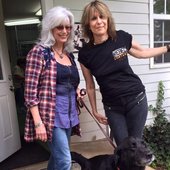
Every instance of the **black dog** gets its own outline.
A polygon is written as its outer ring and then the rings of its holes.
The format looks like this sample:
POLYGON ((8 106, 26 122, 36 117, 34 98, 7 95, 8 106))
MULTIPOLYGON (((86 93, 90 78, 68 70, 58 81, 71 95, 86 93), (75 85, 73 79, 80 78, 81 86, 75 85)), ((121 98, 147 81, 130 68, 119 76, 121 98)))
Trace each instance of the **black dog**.
POLYGON ((72 158, 72 160, 76 162, 80 165, 82 170, 144 170, 146 165, 150 164, 152 162, 153 158, 153 154, 142 139, 131 137, 129 137, 124 140, 121 145, 118 146, 115 150, 114 154, 112 155, 99 155, 88 159, 83 156, 82 155, 75 152, 71 152, 72 158))

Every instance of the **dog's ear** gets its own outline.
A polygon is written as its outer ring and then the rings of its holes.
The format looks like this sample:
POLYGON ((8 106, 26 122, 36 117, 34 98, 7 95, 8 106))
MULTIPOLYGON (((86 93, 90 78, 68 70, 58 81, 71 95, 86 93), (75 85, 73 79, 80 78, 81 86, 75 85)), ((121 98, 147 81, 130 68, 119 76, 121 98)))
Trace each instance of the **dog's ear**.
POLYGON ((121 144, 117 146, 117 147, 114 152, 115 157, 116 155, 117 164, 120 159, 121 159, 123 153, 124 156, 126 154, 124 153, 128 153, 124 151, 127 151, 127 149, 136 147, 136 142, 134 137, 128 137, 126 138, 125 138, 121 144))
POLYGON ((121 144, 120 147, 122 147, 122 149, 131 148, 136 148, 137 147, 137 143, 138 139, 134 137, 130 136, 130 137, 125 138, 121 144))

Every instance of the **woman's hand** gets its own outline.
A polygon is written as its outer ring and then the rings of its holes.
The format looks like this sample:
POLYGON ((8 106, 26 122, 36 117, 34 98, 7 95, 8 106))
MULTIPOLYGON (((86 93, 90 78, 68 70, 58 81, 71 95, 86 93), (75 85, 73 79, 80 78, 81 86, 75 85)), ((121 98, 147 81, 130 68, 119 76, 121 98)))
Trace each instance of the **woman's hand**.
POLYGON ((108 125, 107 117, 104 116, 98 113, 95 113, 93 114, 98 121, 100 123, 106 125, 108 125))
POLYGON ((86 90, 85 89, 81 89, 77 88, 76 94, 77 92, 77 96, 78 100, 79 98, 83 99, 86 94, 86 90))
POLYGON ((38 140, 42 140, 40 141, 46 142, 47 140, 47 134, 45 126, 43 123, 39 113, 39 110, 37 105, 36 105, 32 107, 31 106, 30 110, 32 114, 34 122, 34 126, 36 133, 36 139, 38 140))
POLYGON ((37 127, 35 127, 36 135, 36 139, 42 141, 42 142, 46 142, 47 140, 47 134, 46 129, 43 123, 41 124, 37 127))

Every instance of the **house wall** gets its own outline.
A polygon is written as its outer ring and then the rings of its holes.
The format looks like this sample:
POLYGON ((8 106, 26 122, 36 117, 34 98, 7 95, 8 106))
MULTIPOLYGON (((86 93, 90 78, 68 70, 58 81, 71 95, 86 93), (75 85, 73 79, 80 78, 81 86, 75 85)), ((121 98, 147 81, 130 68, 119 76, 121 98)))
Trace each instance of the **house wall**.
MULTIPOLYGON (((108 5, 113 15, 116 25, 117 30, 121 29, 126 31, 132 34, 134 40, 138 42, 145 47, 150 47, 150 30, 150 14, 150 1, 148 0, 105 0, 104 2, 108 5)), ((163 104, 167 114, 170 116, 170 68, 166 68, 152 69, 150 67, 150 59, 136 59, 133 57, 129 56, 129 60, 133 70, 141 79, 145 85, 148 99, 148 104, 151 104, 155 106, 155 104, 157 97, 157 87, 160 80, 162 80, 165 86, 165 100, 163 104)), ((78 137, 73 137, 72 141, 83 141, 99 139, 104 137, 100 130, 94 121, 83 108, 80 118, 83 136, 80 140, 78 137)), ((54 0, 54 6, 59 5, 64 6, 70 9, 73 13, 75 17, 75 22, 80 22, 82 11, 84 7, 90 0, 54 0)), ((101 96, 99 92, 97 92, 97 101, 99 112, 104 113, 101 101, 101 96)), ((85 83, 79 66, 79 71, 81 76, 81 80, 80 87, 85 88, 85 83)), ((153 122, 153 115, 149 112, 147 120, 147 124, 153 122)), ((85 101, 89 107, 88 100, 86 97, 85 101)), ((77 54, 74 55, 77 57, 77 54)))

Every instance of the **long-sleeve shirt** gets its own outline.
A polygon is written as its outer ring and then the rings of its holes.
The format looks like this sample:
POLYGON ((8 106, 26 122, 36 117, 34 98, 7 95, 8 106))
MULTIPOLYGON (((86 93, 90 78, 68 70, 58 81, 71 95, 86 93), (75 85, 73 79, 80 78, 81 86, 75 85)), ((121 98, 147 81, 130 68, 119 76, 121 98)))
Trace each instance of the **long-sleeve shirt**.
MULTIPOLYGON (((44 124, 46 128, 47 132, 48 140, 52 140, 52 132, 54 125, 55 116, 56 108, 56 102, 57 72, 57 64, 53 53, 50 48, 46 48, 42 46, 38 45, 35 45, 32 50, 28 53, 26 61, 25 82, 25 103, 28 109, 27 115, 26 116, 25 129, 25 133, 24 137, 26 141, 32 141, 36 139, 35 137, 36 137, 33 119, 31 113, 29 109, 30 108, 34 106, 38 106, 39 111, 42 121, 44 124)), ((79 133, 79 125, 74 128, 76 131, 78 135, 79 133)))

